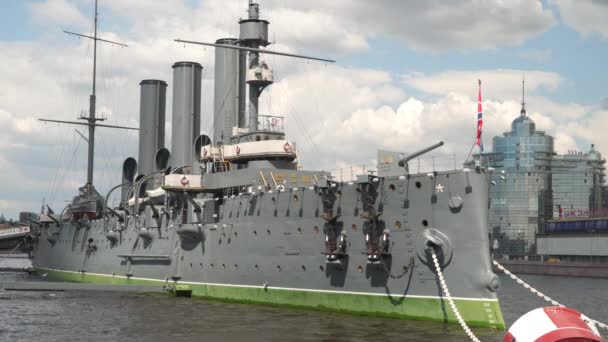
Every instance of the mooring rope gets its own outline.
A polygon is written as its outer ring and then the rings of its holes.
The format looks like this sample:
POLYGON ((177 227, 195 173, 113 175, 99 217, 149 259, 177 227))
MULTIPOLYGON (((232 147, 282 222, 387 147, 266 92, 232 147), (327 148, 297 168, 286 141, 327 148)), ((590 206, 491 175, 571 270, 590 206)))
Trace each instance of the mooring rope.
MULTIPOLYGON (((493 260, 493 264, 507 275, 512 279, 541 298, 555 306, 566 307, 528 284, 518 277, 516 276, 495 260, 493 260)), ((604 329, 608 330, 608 325, 607 325, 596 320, 590 318, 583 314, 583 319, 596 325, 604 329)))
POLYGON ((434 249, 430 249, 433 261, 437 275, 439 279, 442 290, 445 295, 452 310, 461 327, 471 340, 475 342, 480 342, 480 341, 471 330, 466 323, 462 317, 455 304, 452 298, 446 283, 437 257, 434 249))

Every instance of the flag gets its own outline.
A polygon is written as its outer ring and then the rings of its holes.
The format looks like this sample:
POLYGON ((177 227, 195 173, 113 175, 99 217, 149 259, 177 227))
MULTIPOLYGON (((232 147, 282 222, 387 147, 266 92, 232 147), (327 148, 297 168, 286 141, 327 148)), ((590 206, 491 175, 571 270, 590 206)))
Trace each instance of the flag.
POLYGON ((481 84, 481 80, 479 80, 478 101, 477 125, 477 129, 476 136, 475 145, 479 146, 480 150, 480 152, 483 152, 482 135, 483 120, 482 111, 482 105, 481 84))

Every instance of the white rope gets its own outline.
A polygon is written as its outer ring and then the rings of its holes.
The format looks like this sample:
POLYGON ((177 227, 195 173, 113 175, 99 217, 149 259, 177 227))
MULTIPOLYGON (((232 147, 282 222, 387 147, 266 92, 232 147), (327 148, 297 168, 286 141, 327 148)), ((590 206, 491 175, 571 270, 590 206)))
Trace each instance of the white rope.
POLYGON ((19 248, 19 247, 23 242, 24 241, 20 241, 10 252, 1 259, 0 258, 0 262, 1 262, 8 258, 13 252, 19 248))
MULTIPOLYGON (((507 275, 525 288, 529 290, 543 299, 548 302, 555 306, 565 307, 561 304, 539 291, 522 280, 509 271, 495 260, 493 260, 493 264, 507 275)), ((582 314, 583 319, 596 325, 604 329, 608 330, 608 325, 607 325, 596 320, 590 318, 582 314)))
POLYGON ((432 257, 437 275, 439 279, 442 290, 446 297, 452 310, 460 325, 464 331, 472 341, 476 342, 480 342, 480 341, 471 330, 466 323, 462 317, 455 304, 452 298, 444 278, 439 264, 438 259, 433 249, 431 249, 432 257))

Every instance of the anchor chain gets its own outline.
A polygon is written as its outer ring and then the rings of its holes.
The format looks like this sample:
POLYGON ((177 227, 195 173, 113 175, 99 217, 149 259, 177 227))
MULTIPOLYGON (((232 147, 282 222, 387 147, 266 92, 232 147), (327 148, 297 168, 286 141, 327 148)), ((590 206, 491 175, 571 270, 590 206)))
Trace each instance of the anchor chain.
POLYGON ((410 262, 408 266, 404 266, 401 274, 396 275, 392 274, 390 269, 383 263, 381 263, 385 272, 387 272, 392 279, 400 279, 404 277, 408 272, 409 271, 413 269, 415 261, 415 257, 410 257, 410 262))
MULTIPOLYGON (((565 306, 556 301, 549 297, 544 294, 528 284, 521 279, 516 276, 495 260, 493 260, 493 264, 512 279, 525 288, 529 290, 543 299, 548 302, 555 306, 565 307, 565 306)), ((581 315, 583 319, 596 325, 604 329, 608 330, 608 325, 607 325, 596 320, 590 318, 585 315, 581 315)))
POLYGON ((434 249, 431 248, 430 250, 437 275, 439 279, 442 290, 446 297, 450 306, 460 325, 464 331, 472 341, 476 342, 480 342, 480 341, 471 330, 466 323, 462 317, 455 304, 452 298, 446 283, 437 257, 434 249))

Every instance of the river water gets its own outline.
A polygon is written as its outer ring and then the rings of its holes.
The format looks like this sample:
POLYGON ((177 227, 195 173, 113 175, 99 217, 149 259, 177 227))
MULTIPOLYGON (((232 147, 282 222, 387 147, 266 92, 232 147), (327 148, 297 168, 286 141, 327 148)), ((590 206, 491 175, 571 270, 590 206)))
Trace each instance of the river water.
MULTIPOLYGON (((160 295, 106 292, 17 292, 0 290, 0 341, 183 341, 416 341, 469 341, 459 326, 427 322, 378 318, 312 311, 227 303, 197 299, 177 298, 160 295)), ((608 316, 608 279, 602 279, 523 275, 522 278, 558 301, 581 311, 593 318, 606 322, 608 316)), ((546 305, 539 298, 526 291, 508 278, 501 276, 503 285, 500 292, 502 310, 508 325, 529 310, 546 305)), ((482 341, 502 341, 505 332, 488 329, 473 329, 482 341)), ((22 273, 0 273, 0 280, 36 280, 40 278, 22 273)))

